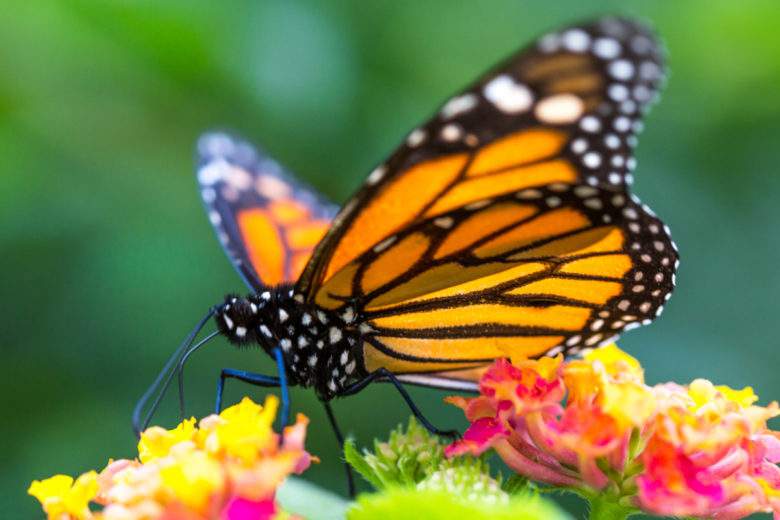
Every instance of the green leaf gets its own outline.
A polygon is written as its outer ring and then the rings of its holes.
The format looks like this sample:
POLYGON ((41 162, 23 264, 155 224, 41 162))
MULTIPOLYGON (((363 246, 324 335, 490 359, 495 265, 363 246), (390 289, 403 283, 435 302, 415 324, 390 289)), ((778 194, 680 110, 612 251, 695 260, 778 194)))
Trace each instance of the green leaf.
POLYGON ((284 511, 299 515, 310 520, 343 520, 350 503, 341 497, 301 479, 291 477, 279 488, 276 495, 284 511))
POLYGON ((353 468, 367 481, 376 489, 382 489, 384 486, 382 481, 377 474, 374 469, 365 459, 358 450, 353 439, 348 437, 344 444, 344 454, 346 462, 353 468))
POLYGON ((347 512, 347 520, 374 520, 378 518, 387 518, 395 520, 416 519, 423 518, 433 520, 452 520, 456 518, 466 518, 473 520, 562 520, 571 518, 562 512, 551 502, 540 497, 518 496, 495 502, 483 500, 475 500, 467 494, 455 494, 442 491, 426 490, 419 490, 408 488, 392 488, 382 493, 361 495, 356 503, 347 512))

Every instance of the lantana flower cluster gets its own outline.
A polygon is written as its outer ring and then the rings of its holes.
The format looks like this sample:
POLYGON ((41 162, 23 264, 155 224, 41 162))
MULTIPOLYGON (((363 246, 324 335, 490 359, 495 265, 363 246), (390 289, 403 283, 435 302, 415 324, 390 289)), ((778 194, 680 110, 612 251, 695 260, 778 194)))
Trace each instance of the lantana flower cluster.
POLYGON ((647 386, 639 362, 612 345, 589 352, 584 358, 563 362, 562 357, 516 361, 500 360, 491 365, 480 381, 480 396, 472 398, 452 397, 447 400, 463 409, 471 424, 462 439, 445 448, 449 457, 465 453, 480 454, 492 447, 509 467, 532 480, 577 491, 584 496, 624 507, 627 514, 640 510, 659 515, 710 517, 721 519, 741 518, 757 511, 772 512, 780 519, 780 434, 767 428, 767 421, 779 414, 777 402, 764 407, 756 405, 757 398, 749 387, 739 391, 698 379, 685 386, 670 383, 647 386))
POLYGON ((262 406, 247 398, 220 413, 203 418, 197 425, 194 418, 184 421, 171 431, 155 426, 143 431, 138 446, 138 459, 112 461, 99 473, 91 470, 75 479, 65 475, 57 475, 42 481, 34 481, 28 491, 40 501, 49 519, 64 520, 174 520, 259 520, 286 517, 275 500, 275 491, 288 475, 304 471, 314 459, 304 448, 308 419, 299 413, 295 424, 285 428, 281 435, 274 432, 272 428, 278 406, 278 398, 270 395, 262 406), (102 511, 91 512, 90 503, 102 506, 102 511))

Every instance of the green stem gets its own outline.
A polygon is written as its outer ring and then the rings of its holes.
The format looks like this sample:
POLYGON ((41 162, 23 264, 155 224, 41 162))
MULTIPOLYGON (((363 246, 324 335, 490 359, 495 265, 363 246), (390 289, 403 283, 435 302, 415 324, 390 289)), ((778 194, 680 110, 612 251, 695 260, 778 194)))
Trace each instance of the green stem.
POLYGON ((597 496, 592 496, 590 500, 589 520, 624 520, 630 516, 636 514, 636 509, 624 506, 608 498, 597 496))

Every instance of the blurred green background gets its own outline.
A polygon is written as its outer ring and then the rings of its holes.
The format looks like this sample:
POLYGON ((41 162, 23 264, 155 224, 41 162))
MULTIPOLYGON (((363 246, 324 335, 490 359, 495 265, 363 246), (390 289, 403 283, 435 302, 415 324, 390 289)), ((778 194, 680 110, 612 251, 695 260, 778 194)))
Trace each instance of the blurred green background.
MULTIPOLYGON (((67 2, 7 2, 0 17, 0 233, 3 297, 0 388, 3 415, 0 510, 4 518, 34 518, 39 509, 24 492, 30 480, 59 472, 74 474, 135 452, 130 426, 131 407, 172 351, 207 308, 227 292, 245 290, 221 250, 203 213, 193 177, 193 146, 198 135, 207 128, 226 127, 246 135, 337 202, 343 202, 367 172, 440 103, 488 67, 549 28, 605 13, 637 15, 655 24, 670 50, 671 79, 661 102, 650 115, 640 141, 635 191, 669 223, 682 254, 678 290, 660 321, 625 336, 620 345, 642 359, 650 382, 703 376, 735 386, 752 385, 765 401, 779 397, 776 291, 780 288, 779 146, 780 134, 780 5, 776 1, 606 2, 431 2, 294 1, 232 2, 71 0, 67 2)), ((257 351, 235 352, 221 339, 194 357, 188 368, 189 412, 208 413, 219 368, 229 366, 272 373, 272 364, 257 351)), ((357 397, 334 403, 344 426, 365 444, 408 416, 396 393, 373 387, 357 397)), ((293 390, 294 406, 312 418, 310 449, 323 459, 306 477, 343 493, 344 485, 335 442, 322 409, 310 393, 293 390)), ((420 405, 440 426, 462 426, 460 414, 441 403, 442 392, 414 391, 420 405)), ((228 399, 260 392, 235 384, 228 387, 228 399)), ((176 419, 171 399, 159 419, 169 424, 176 419)))

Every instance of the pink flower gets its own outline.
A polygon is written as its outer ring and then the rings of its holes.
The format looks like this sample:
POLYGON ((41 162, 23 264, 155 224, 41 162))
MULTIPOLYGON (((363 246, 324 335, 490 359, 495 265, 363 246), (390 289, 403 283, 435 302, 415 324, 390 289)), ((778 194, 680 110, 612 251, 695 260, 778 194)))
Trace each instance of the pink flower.
POLYGON ((522 361, 516 366, 502 359, 488 369, 480 381, 480 396, 472 398, 453 397, 446 400, 463 409, 471 424, 462 438, 446 448, 447 456, 481 453, 492 448, 514 471, 531 479, 554 486, 575 487, 585 493, 661 515, 702 516, 725 519, 738 518, 760 511, 773 511, 780 519, 780 434, 768 429, 766 421, 779 414, 776 402, 764 407, 753 405, 757 399, 749 387, 739 391, 698 379, 686 386, 668 384, 649 387, 644 382, 642 368, 636 360, 612 345, 588 353, 580 360, 543 359, 538 361, 522 361))

